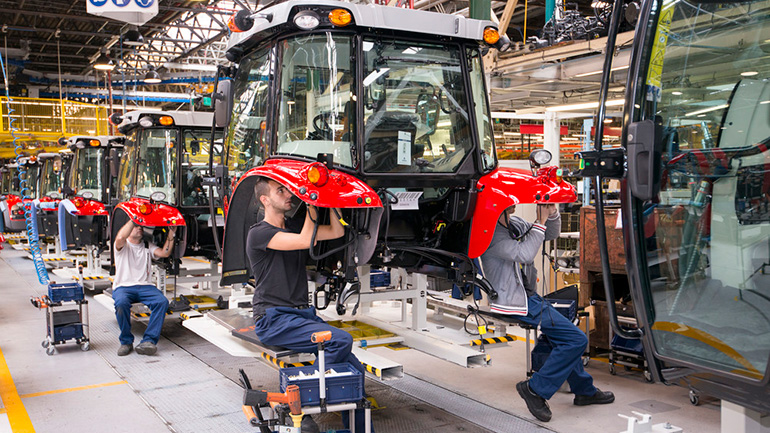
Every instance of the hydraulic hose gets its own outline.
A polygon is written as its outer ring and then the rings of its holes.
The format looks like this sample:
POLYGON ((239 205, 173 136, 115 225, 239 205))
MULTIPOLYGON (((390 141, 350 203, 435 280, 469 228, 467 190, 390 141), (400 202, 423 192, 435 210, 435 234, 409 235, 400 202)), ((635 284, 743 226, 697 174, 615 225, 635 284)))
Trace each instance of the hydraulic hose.
POLYGON ((32 198, 29 194, 29 187, 27 186, 26 171, 20 163, 22 148, 17 134, 19 130, 14 124, 15 120, 12 115, 15 111, 11 106, 12 101, 9 90, 9 83, 2 55, 0 55, 0 70, 2 68, 7 100, 7 110, 9 121, 9 129, 13 138, 13 144, 16 157, 16 162, 19 168, 18 173, 20 184, 20 194, 22 197, 22 204, 24 211, 28 241, 38 279, 41 285, 48 285, 49 281, 48 274, 42 256, 39 243, 39 238, 36 219, 37 215, 36 207, 32 198))

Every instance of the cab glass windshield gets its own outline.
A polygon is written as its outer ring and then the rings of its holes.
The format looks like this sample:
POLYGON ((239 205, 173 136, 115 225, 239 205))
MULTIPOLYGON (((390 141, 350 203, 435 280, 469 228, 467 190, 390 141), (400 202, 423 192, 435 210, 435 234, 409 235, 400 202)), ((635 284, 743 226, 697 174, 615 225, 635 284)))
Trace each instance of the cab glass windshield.
POLYGON ((232 115, 226 142, 228 171, 231 176, 238 178, 247 170, 262 163, 267 156, 266 141, 266 124, 273 56, 271 51, 264 49, 255 52, 240 61, 238 76, 234 83, 234 99, 232 115))
POLYGON ((62 160, 60 156, 53 157, 55 158, 46 159, 43 165, 43 176, 41 180, 41 197, 48 197, 61 198, 61 194, 60 190, 62 186, 63 175, 62 160))
POLYGON ((93 199, 104 203, 104 198, 102 195, 102 181, 104 177, 103 173, 104 149, 99 147, 88 147, 81 149, 77 149, 75 154, 70 176, 70 188, 77 192, 78 196, 86 192, 93 194, 93 199))
POLYGON ((432 173, 450 173, 456 171, 473 146, 470 115, 468 107, 468 95, 462 71, 460 46, 419 43, 380 38, 365 38, 362 47, 364 58, 363 84, 364 124, 364 171, 372 173, 425 172, 432 173))
POLYGON ((176 163, 177 147, 179 143, 177 129, 146 129, 139 132, 139 138, 136 168, 136 183, 135 194, 140 197, 148 198, 155 192, 163 192, 166 197, 163 201, 170 204, 176 204, 176 163))
POLYGON ((25 174, 21 177, 26 180, 21 184, 21 195, 30 198, 37 198, 37 194, 39 174, 41 167, 39 163, 33 164, 28 164, 22 169, 25 170, 25 174))
MULTIPOLYGON (((210 142, 211 136, 210 129, 189 129, 183 131, 182 165, 182 206, 209 206, 208 189, 203 187, 203 177, 207 175, 211 146, 210 142)), ((215 145, 213 161, 217 161, 221 154, 222 138, 222 131, 217 131, 215 137, 215 145)))
POLYGON ((279 43, 282 56, 278 116, 276 153, 280 155, 294 155, 315 159, 320 152, 333 155, 334 163, 353 168, 355 139, 354 120, 355 115, 351 37, 327 33, 295 37, 279 43))
POLYGON ((654 6, 652 22, 649 26, 643 62, 647 67, 640 72, 635 104, 642 114, 637 120, 650 120, 659 125, 658 144, 661 155, 661 190, 657 198, 643 204, 639 235, 644 237, 645 263, 650 284, 652 335, 659 355, 755 380, 764 377, 770 356, 770 236, 770 52, 770 1, 735 3, 665 1, 654 6))

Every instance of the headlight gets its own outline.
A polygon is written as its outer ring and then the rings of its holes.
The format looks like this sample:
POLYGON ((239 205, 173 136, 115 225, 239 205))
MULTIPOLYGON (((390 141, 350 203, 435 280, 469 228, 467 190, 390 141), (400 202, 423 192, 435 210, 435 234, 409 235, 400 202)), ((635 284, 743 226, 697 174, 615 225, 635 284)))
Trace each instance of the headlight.
POLYGON ((316 12, 309 10, 304 10, 297 13, 294 18, 294 24, 299 28, 303 30, 311 30, 317 27, 320 23, 320 18, 316 12))

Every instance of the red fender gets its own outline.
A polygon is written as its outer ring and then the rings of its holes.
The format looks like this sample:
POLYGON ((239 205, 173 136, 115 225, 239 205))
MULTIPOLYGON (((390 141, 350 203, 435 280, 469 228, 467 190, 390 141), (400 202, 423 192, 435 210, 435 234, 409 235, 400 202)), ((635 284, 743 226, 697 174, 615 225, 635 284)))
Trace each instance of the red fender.
POLYGON ((65 200, 72 205, 65 205, 70 209, 74 207, 73 215, 82 216, 91 216, 108 215, 105 204, 95 200, 91 200, 80 197, 65 200))
POLYGON ((151 204, 149 200, 141 198, 133 197, 129 201, 120 203, 115 207, 123 210, 131 219, 135 223, 140 226, 151 227, 186 226, 185 220, 179 210, 172 206, 159 203, 151 204))
POLYGON ((498 219, 504 210, 513 205, 524 203, 535 203, 539 204, 554 203, 571 203, 577 200, 576 190, 574 186, 560 179, 557 173, 558 167, 545 167, 540 169, 535 177, 530 171, 517 169, 499 167, 481 178, 477 183, 478 195, 472 220, 468 255, 471 259, 481 256, 490 245, 498 219))
POLYGON ((312 165, 321 163, 310 163, 292 160, 280 159, 272 159, 267 161, 262 165, 251 169, 239 179, 238 185, 247 178, 254 176, 263 176, 271 179, 288 188, 292 193, 305 202, 314 206, 332 208, 367 208, 382 207, 382 202, 376 192, 368 185, 359 179, 338 170, 328 170, 328 179, 324 185, 317 186, 308 181, 308 172, 312 165))
POLYGON ((21 196, 13 194, 6 195, 6 205, 9 212, 9 216, 10 220, 17 221, 24 221, 25 219, 23 212, 17 219, 11 209, 17 204, 21 204, 22 200, 21 196))

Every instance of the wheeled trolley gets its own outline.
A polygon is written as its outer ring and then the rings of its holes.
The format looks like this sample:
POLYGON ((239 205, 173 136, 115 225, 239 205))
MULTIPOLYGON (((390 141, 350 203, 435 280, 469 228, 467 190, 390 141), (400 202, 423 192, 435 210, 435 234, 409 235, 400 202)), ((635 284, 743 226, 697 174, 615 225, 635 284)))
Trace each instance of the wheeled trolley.
POLYGON ((82 351, 90 350, 90 339, 88 321, 88 302, 85 298, 82 285, 78 283, 49 283, 47 296, 31 299, 32 304, 38 308, 46 310, 46 336, 41 344, 48 355, 53 355, 56 351, 55 346, 73 340, 80 345, 82 351))
MULTIPOLYGON (((652 382, 652 378, 647 361, 644 355, 644 350, 642 340, 632 340, 624 338, 618 335, 611 334, 609 360, 609 371, 612 375, 616 375, 616 365, 622 365, 627 370, 634 368, 642 369, 646 382, 652 382)), ((635 318, 617 317, 621 324, 631 328, 636 327, 636 322, 635 318)))

